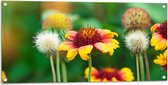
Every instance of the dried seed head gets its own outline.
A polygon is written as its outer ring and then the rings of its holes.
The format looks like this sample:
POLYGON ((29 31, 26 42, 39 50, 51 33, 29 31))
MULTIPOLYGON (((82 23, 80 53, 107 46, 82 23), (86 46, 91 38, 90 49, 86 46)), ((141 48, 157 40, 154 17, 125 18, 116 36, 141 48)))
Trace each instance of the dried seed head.
POLYGON ((125 12, 122 16, 122 21, 121 19, 122 23, 122 24, 124 27, 125 28, 128 30, 130 30, 135 29, 133 30, 138 29, 147 29, 150 25, 150 19, 147 12, 141 8, 130 8, 125 11, 125 12))
POLYGON ((131 31, 126 35, 125 40, 126 46, 133 54, 137 54, 141 53, 147 49, 149 45, 149 38, 145 32, 138 30, 134 31, 131 31))
POLYGON ((54 33, 51 31, 44 31, 38 34, 37 35, 35 38, 35 42, 34 42, 39 51, 43 53, 50 55, 48 56, 54 55, 57 48, 60 42, 58 35, 59 34, 54 33))

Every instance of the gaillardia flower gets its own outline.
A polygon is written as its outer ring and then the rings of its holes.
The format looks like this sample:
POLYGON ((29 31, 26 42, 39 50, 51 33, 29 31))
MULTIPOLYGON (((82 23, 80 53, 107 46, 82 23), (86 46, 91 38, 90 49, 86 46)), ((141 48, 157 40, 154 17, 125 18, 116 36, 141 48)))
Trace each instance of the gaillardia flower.
POLYGON ((151 27, 151 31, 153 34, 152 35, 151 42, 151 46, 155 46, 155 50, 164 50, 167 46, 167 20, 165 21, 161 24, 156 24, 151 27))
POLYGON ((72 29, 72 23, 70 19, 68 17, 61 13, 55 13, 50 15, 44 20, 44 21, 42 25, 42 29, 45 29, 43 30, 48 29, 72 29))
POLYGON ((1 81, 2 83, 7 82, 7 78, 5 72, 3 70, 1 73, 1 81))
POLYGON ((36 35, 35 40, 35 44, 39 51, 43 53, 45 53, 51 55, 55 54, 55 50, 57 49, 60 42, 58 35, 58 34, 51 31, 45 30, 47 31, 44 31, 36 35))
POLYGON ((65 39, 66 38, 68 39, 60 45, 59 48, 60 52, 61 50, 64 51, 68 51, 67 56, 65 56, 69 59, 67 60, 73 60, 77 54, 78 52, 80 56, 83 60, 88 60, 89 58, 88 54, 90 54, 93 48, 94 47, 101 51, 101 52, 105 53, 109 53, 111 55, 113 54, 114 50, 115 49, 119 47, 118 44, 120 43, 116 40, 112 38, 116 35, 117 37, 118 35, 118 34, 114 32, 112 32, 109 30, 105 30, 97 29, 89 27, 85 28, 82 27, 78 32, 76 31, 70 31, 65 35, 65 39))
POLYGON ((125 28, 128 30, 144 29, 147 29, 150 25, 150 19, 147 12, 141 8, 130 8, 125 11, 125 12, 122 16, 122 21, 121 19, 122 23, 122 24, 124 27, 125 28))
MULTIPOLYGON (((133 81, 134 79, 133 73, 130 68, 125 67, 120 70, 113 68, 108 67, 106 68, 102 68, 99 72, 96 68, 92 67, 91 70, 91 82, 99 82, 104 81, 102 82, 111 81, 133 81)), ((88 74, 89 70, 90 69, 86 68, 84 74, 86 79, 88 79, 88 74)))
POLYGON ((149 44, 149 39, 147 35, 148 34, 143 31, 137 30, 133 31, 131 31, 126 35, 125 39, 126 47, 134 54, 136 54, 139 53, 137 54, 141 53, 147 49, 149 44))
POLYGON ((158 57, 157 55, 157 59, 154 60, 154 63, 159 65, 162 66, 166 71, 167 67, 167 51, 166 49, 162 55, 161 53, 158 57))

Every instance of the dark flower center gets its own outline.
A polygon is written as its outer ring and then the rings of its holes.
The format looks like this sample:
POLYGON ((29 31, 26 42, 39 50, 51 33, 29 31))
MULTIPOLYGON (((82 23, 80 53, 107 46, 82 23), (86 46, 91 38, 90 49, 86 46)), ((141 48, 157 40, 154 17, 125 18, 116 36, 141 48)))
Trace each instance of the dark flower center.
POLYGON ((123 74, 120 73, 118 73, 115 75, 117 80, 122 81, 123 81, 123 78, 120 76, 123 74))
POLYGON ((162 37, 167 39, 167 20, 163 22, 160 26, 158 30, 158 31, 162 36, 162 37))
POLYGON ((101 69, 99 74, 98 77, 98 78, 102 79, 106 78, 107 80, 111 80, 114 76, 115 78, 115 76, 117 72, 117 70, 116 69, 106 68, 105 69, 101 69))
POLYGON ((167 64, 166 64, 162 66, 164 69, 165 70, 167 70, 167 64))
POLYGON ((96 42, 100 42, 102 38, 101 37, 97 30, 93 28, 89 27, 85 28, 81 28, 77 34, 76 35, 74 39, 74 45, 77 47, 79 47, 87 45, 92 45, 96 43, 96 42))

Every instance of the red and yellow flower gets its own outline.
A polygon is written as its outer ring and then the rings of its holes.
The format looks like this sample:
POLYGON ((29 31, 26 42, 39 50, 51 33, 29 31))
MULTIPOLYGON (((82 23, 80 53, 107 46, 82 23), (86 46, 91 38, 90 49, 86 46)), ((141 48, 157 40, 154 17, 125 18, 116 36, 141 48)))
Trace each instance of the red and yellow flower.
MULTIPOLYGON (((96 68, 92 67, 91 70, 91 82, 97 82, 104 81, 102 82, 111 81, 133 81, 134 79, 133 73, 130 68, 125 67, 120 70, 113 68, 108 67, 106 68, 102 68, 99 72, 96 68)), ((86 68, 85 71, 84 75, 85 73, 85 78, 88 79, 88 76, 89 68, 86 68)))
POLYGON ((163 67, 165 69, 167 69, 167 50, 165 50, 164 53, 157 56, 157 59, 154 59, 154 63, 159 65, 163 67))
POLYGON ((68 39, 64 41, 66 42, 61 43, 59 47, 59 50, 62 51, 68 51, 67 55, 66 56, 68 60, 73 60, 78 53, 79 53, 80 57, 84 60, 88 60, 89 58, 88 54, 90 54, 94 47, 104 53, 110 53, 108 54, 113 55, 114 51, 114 49, 118 48, 119 46, 119 42, 117 40, 113 39, 114 36, 118 36, 118 34, 114 32, 109 31, 111 30, 96 29, 91 27, 87 27, 87 28, 82 27, 79 31, 70 31, 65 35, 65 39, 66 38, 68 39))
POLYGON ((151 31, 153 34, 152 35, 151 42, 151 46, 155 46, 155 50, 164 50, 167 46, 167 20, 165 21, 161 24, 156 24, 151 27, 151 31))

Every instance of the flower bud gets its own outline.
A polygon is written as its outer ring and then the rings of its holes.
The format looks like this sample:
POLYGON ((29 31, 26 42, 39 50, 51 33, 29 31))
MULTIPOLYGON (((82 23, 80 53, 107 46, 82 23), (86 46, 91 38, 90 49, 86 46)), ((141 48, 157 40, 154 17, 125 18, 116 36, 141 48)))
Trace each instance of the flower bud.
POLYGON ((127 29, 125 30, 131 30, 142 29, 140 30, 145 29, 147 29, 150 25, 150 19, 147 12, 141 8, 129 8, 129 10, 128 8, 122 16, 122 21, 121 19, 123 27, 127 29))

